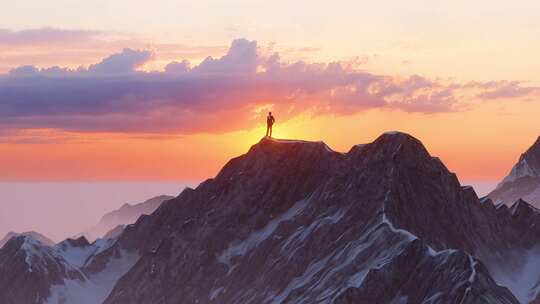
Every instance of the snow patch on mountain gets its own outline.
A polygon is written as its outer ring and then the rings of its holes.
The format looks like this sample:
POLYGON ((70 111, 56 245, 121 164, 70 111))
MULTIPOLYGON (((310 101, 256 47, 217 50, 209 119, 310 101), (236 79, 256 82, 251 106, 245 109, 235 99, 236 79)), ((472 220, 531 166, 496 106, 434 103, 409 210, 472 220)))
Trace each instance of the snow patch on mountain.
POLYGON ((506 176, 503 180, 497 187, 497 189, 501 188, 505 184, 513 182, 521 178, 526 177, 540 177, 540 172, 537 172, 537 170, 531 166, 530 166, 525 157, 522 157, 518 163, 514 166, 508 176, 506 176))
MULTIPOLYGON (((350 287, 359 287, 370 270, 381 268, 396 256, 400 254, 410 241, 409 236, 392 230, 386 223, 382 223, 367 231, 360 239, 349 243, 345 246, 321 259, 316 261, 309 265, 302 275, 292 280, 283 291, 276 295, 271 295, 268 299, 269 302, 274 304, 281 303, 287 299, 291 293, 299 289, 308 289, 314 294, 319 294, 316 300, 322 302, 332 302, 345 290, 350 287), (333 284, 335 280, 343 276, 348 277, 346 284, 338 285, 333 284), (383 252, 375 249, 381 246, 387 247, 383 252)), ((305 296, 310 296, 310 292, 297 299, 297 303, 310 303, 310 299, 305 296)))
POLYGON ((109 261, 103 271, 97 273, 86 277, 87 280, 83 282, 76 279, 68 279, 64 280, 63 284, 52 286, 50 291, 50 295, 44 304, 56 304, 60 303, 67 304, 98 304, 102 303, 112 290, 117 280, 127 272, 140 258, 138 254, 125 251, 122 251, 118 258, 114 258, 109 261))
POLYGON ((299 244, 303 242, 308 236, 320 227, 327 224, 334 224, 338 222, 346 213, 344 209, 339 209, 339 210, 327 216, 322 216, 315 220, 307 227, 301 226, 291 235, 287 239, 284 243, 281 248, 281 253, 287 255, 289 260, 293 257, 299 247, 299 244))
MULTIPOLYGON (((304 289, 311 290, 306 296, 311 293, 318 294, 316 301, 320 302, 333 301, 346 289, 352 287, 360 287, 369 271, 381 268, 402 252, 406 246, 418 238, 407 231, 395 228, 383 212, 377 223, 363 233, 360 238, 347 244, 342 248, 331 253, 321 259, 315 261, 307 267, 303 274, 295 278, 278 294, 272 294, 267 297, 268 302, 277 304, 285 301, 295 290, 304 289), (339 277, 347 276, 346 284, 338 285, 333 284, 339 277), (388 247, 383 251, 375 249, 383 247, 388 247)), ((345 210, 341 209, 333 214, 316 219, 306 228, 300 227, 287 239, 281 249, 283 253, 290 252, 292 256, 301 245, 305 237, 324 224, 335 224, 346 214, 345 210)), ((313 299, 306 297, 296 298, 297 303, 310 303, 313 299)))
POLYGON ((74 246, 71 242, 67 241, 58 244, 54 247, 61 256, 66 260, 73 265, 78 267, 82 267, 87 264, 92 257, 107 249, 114 244, 115 240, 109 239, 99 239, 89 246, 74 246))
POLYGON ((538 297, 540 296, 540 277, 537 270, 540 269, 540 246, 534 249, 529 251, 524 264, 521 268, 511 272, 499 268, 495 268, 492 270, 492 274, 497 283, 508 288, 521 303, 526 304, 530 303, 538 297))
POLYGON ((301 200, 294 204, 289 210, 272 220, 263 228, 253 232, 245 240, 231 244, 227 249, 218 256, 218 261, 226 265, 231 269, 231 260, 236 256, 242 256, 268 238, 276 230, 280 223, 287 221, 293 218, 297 215, 301 213, 303 209, 307 206, 308 201, 306 198, 305 200, 301 200))
POLYGON ((55 249, 44 244, 37 240, 36 240, 29 236, 24 236, 24 241, 20 248, 26 253, 25 261, 28 266, 28 271, 33 272, 35 268, 39 268, 45 272, 47 272, 47 264, 52 263, 61 263, 66 269, 66 271, 78 271, 78 269, 66 261, 61 255, 57 253, 55 249))

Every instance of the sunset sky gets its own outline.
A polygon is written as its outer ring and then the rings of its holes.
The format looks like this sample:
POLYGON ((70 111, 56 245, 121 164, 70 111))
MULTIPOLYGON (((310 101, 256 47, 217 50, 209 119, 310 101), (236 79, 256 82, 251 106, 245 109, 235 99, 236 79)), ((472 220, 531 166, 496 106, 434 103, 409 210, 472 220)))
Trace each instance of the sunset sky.
POLYGON ((409 132, 423 141, 431 153, 438 156, 465 182, 495 182, 504 176, 519 156, 540 134, 540 39, 540 2, 536 1, 302 1, 195 1, 59 0, 41 1, 23 0, 3 2, 0 17, 0 180, 21 182, 40 181, 198 181, 213 176, 228 159, 244 152, 262 137, 265 113, 271 109, 276 115, 275 137, 324 140, 334 150, 347 151, 352 145, 372 141, 382 132, 393 129, 409 132))

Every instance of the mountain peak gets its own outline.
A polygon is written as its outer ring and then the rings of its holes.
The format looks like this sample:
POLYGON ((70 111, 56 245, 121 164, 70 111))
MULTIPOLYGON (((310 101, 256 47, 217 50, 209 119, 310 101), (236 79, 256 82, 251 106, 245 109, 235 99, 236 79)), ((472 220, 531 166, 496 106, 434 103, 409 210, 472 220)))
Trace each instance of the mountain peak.
POLYGON ((496 203, 504 203, 510 206, 514 202, 521 198, 528 202, 533 206, 540 207, 540 137, 538 137, 532 146, 529 147, 520 157, 509 173, 488 196, 496 203))
POLYGON ((540 137, 539 135, 534 145, 532 146, 535 146, 540 147, 540 137))
MULTIPOLYGON (((252 146, 246 154, 233 160, 230 164, 234 164, 239 165, 239 160, 254 162, 262 165, 268 162, 273 166, 277 164, 281 164, 286 160, 296 161, 302 159, 302 161, 321 162, 329 162, 339 166, 340 160, 348 160, 349 164, 354 163, 360 164, 366 162, 374 162, 380 161, 387 162, 393 160, 403 160, 403 164, 418 165, 425 163, 433 163, 434 157, 431 156, 421 141, 407 133, 396 131, 389 131, 378 136, 372 143, 355 145, 346 153, 337 152, 332 149, 322 141, 314 141, 283 139, 279 139, 264 137, 259 142, 252 146)), ((437 161, 438 165, 443 162, 437 161)))
POLYGON ((52 246, 56 243, 47 237, 39 233, 34 231, 30 231, 19 233, 11 231, 11 232, 7 233, 5 237, 4 238, 0 240, 0 248, 1 248, 11 239, 18 236, 28 236, 34 239, 39 241, 44 244, 50 246, 52 246))
POLYGON ((527 177, 534 177, 532 178, 540 177, 540 138, 539 136, 535 143, 524 153, 520 157, 518 162, 514 166, 509 174, 503 180, 497 187, 497 190, 506 184, 511 183, 519 179, 527 177))
POLYGON ((418 144, 423 146, 421 142, 418 139, 411 135, 407 133, 399 131, 387 131, 389 132, 385 132, 378 137, 375 141, 375 142, 379 141, 394 142, 408 142, 418 144))
POLYGON ((81 236, 75 239, 69 238, 68 239, 64 241, 73 247, 86 247, 91 245, 85 236, 81 236))
MULTIPOLYGON (((431 156, 420 140, 404 132, 392 131, 384 133, 375 139, 372 143, 364 145, 355 145, 347 154, 349 158, 350 158, 355 162, 364 160, 371 162, 376 161, 385 162, 397 160, 403 160, 402 163, 414 166, 424 163, 432 163, 434 158, 431 156)), ((439 160, 438 163, 443 164, 439 160)))
POLYGON ((518 199, 510 208, 510 210, 513 216, 518 217, 527 217, 532 214, 536 213, 540 214, 540 210, 539 210, 527 202, 522 199, 518 199))

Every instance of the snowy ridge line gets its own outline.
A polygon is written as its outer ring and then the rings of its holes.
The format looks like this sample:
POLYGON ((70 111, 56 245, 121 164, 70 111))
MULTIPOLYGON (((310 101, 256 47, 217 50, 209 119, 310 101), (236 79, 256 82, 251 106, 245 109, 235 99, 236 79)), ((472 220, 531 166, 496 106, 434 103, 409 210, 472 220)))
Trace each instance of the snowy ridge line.
MULTIPOLYGON (((333 301, 338 297, 349 287, 359 288, 370 270, 380 269, 396 256, 402 253, 409 241, 408 237, 393 244, 392 249, 385 251, 389 254, 375 257, 373 259, 365 261, 358 265, 357 257, 367 250, 379 240, 378 235, 386 230, 380 228, 385 228, 392 233, 396 233, 389 228, 386 224, 380 223, 375 223, 358 239, 348 244, 338 251, 334 251, 323 258, 312 262, 300 276, 295 278, 277 295, 271 295, 266 298, 273 304, 282 303, 294 290, 308 286, 310 291, 318 291, 325 287, 329 289, 317 297, 317 301, 323 301, 329 299, 333 299, 329 302, 333 301), (362 269, 348 276, 347 284, 337 287, 329 288, 325 284, 335 275, 344 269, 350 267, 362 269), (312 280, 317 276, 319 278, 314 281, 312 280)), ((297 303, 310 303, 306 297, 297 299, 297 303)))
POLYGON ((111 239, 98 239, 88 246, 80 247, 73 246, 67 241, 62 242, 58 244, 53 247, 64 259, 73 265, 77 267, 83 267, 90 263, 94 257, 94 256, 104 251, 109 248, 114 244, 115 240, 111 239))
MULTIPOLYGON (((420 240, 418 237, 406 230, 402 229, 396 228, 387 216, 385 208, 391 192, 390 188, 386 193, 382 206, 380 213, 381 215, 381 223, 380 225, 384 224, 388 226, 393 232, 400 233, 408 237, 410 241, 416 240, 416 239, 420 240)), ((476 269, 477 262, 470 254, 466 253, 469 259, 471 271, 471 274, 468 280, 469 285, 465 291, 461 303, 465 301, 467 294, 470 293, 477 274, 476 269)), ((441 251, 435 251, 430 245, 424 244, 428 249, 429 255, 435 256, 447 254, 452 254, 458 251, 454 249, 448 249, 441 251)))
POLYGON ((87 276, 86 281, 65 278, 62 284, 51 286, 49 296, 43 304, 56 304, 60 303, 71 304, 101 304, 111 292, 119 278, 123 276, 140 258, 139 254, 127 252, 122 250, 119 254, 119 257, 114 257, 109 260, 103 271, 87 276))
MULTIPOLYGON (((34 266, 42 268, 42 270, 46 271, 48 270, 41 265, 34 265, 34 262, 52 262, 60 264, 65 266, 65 271, 72 271, 82 273, 77 266, 72 264, 68 261, 59 253, 53 248, 36 240, 30 236, 23 236, 23 243, 20 248, 25 252, 25 263, 29 266, 28 271, 33 273, 34 266)), ((64 275, 69 276, 66 272, 64 275)))
POLYGON ((233 241, 217 258, 220 263, 227 265, 229 272, 234 268, 231 264, 231 259, 237 256, 242 256, 251 250, 256 247, 270 236, 271 236, 281 223, 292 219, 303 211, 307 205, 312 195, 295 203, 290 209, 273 219, 268 223, 262 229, 254 231, 244 240, 238 241, 233 241))
POLYGON ((472 284, 474 283, 477 274, 476 269, 477 262, 475 261, 471 255, 468 255, 471 270, 471 274, 468 280, 469 285, 466 289, 460 303, 464 303, 465 299, 466 301, 467 295, 471 292, 472 288, 472 284))
POLYGON ((509 174, 504 178, 502 182, 497 185, 496 190, 508 183, 511 183, 523 177, 540 177, 540 172, 537 172, 534 168, 530 166, 525 157, 523 157, 511 170, 509 174))

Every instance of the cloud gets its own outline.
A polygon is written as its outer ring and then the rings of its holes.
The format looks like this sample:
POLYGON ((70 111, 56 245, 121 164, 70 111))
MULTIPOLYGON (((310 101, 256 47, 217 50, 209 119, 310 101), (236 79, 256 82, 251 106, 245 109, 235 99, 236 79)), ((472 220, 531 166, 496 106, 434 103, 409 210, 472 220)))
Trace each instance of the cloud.
POLYGON ((33 65, 37 67, 46 67, 56 65, 73 68, 94 64, 104 58, 124 48, 133 49, 151 49, 160 56, 153 62, 159 62, 159 67, 163 66, 163 63, 183 58, 199 61, 210 55, 220 55, 227 51, 228 45, 187 45, 175 43, 163 43, 150 37, 143 37, 137 34, 117 32, 51 28, 43 28, 19 30, 0 29, 0 73, 5 73, 14 68, 24 65, 33 65))
POLYGON ((18 46, 27 45, 31 46, 40 45, 49 45, 58 43, 75 42, 80 42, 100 36, 104 33, 99 31, 79 30, 73 30, 59 29, 48 27, 43 28, 22 30, 17 31, 6 29, 0 29, 0 46, 18 46))
POLYGON ((186 60, 182 60, 182 62, 173 61, 166 65, 165 70, 166 73, 185 73, 189 72, 190 68, 190 62, 186 60))
POLYGON ((254 74, 256 71, 260 63, 260 58, 257 53, 257 45, 256 41, 249 41, 245 39, 238 39, 233 41, 231 46, 226 55, 218 59, 215 59, 211 57, 207 57, 201 64, 194 68, 194 72, 205 73, 216 73, 220 74, 227 73, 249 73, 254 74))
POLYGON ((89 72, 94 73, 115 74, 128 73, 132 72, 142 65, 154 57, 153 53, 151 51, 143 50, 134 50, 126 48, 120 53, 114 54, 104 59, 99 63, 90 66, 88 69, 89 72))
MULTIPOLYGON (((285 62, 278 54, 262 55, 255 41, 240 39, 234 41, 226 54, 218 58, 208 57, 199 64, 192 67, 188 61, 175 61, 168 64, 163 72, 141 72, 136 69, 153 58, 154 53, 143 50, 126 49, 86 68, 72 69, 56 67, 43 69, 27 66, 14 69, 8 74, 0 77, 0 127, 8 129, 54 129, 73 132, 175 133, 184 134, 203 132, 225 132, 252 127, 262 119, 261 106, 270 106, 282 121, 300 114, 317 115, 349 115, 373 108, 397 109, 408 112, 435 113, 461 110, 466 92, 472 91, 487 98, 495 98, 488 93, 506 87, 485 83, 460 84, 428 79, 418 75, 402 78, 373 74, 339 62, 329 63, 285 62)), ((511 84, 512 91, 521 90, 520 84, 511 84)))
POLYGON ((64 77, 90 75, 94 74, 97 75, 117 75, 136 72, 137 68, 154 58, 154 52, 147 50, 136 50, 125 48, 119 53, 114 54, 105 58, 98 63, 90 65, 87 69, 82 67, 75 69, 63 68, 56 66, 40 69, 34 66, 28 65, 18 67, 10 70, 8 74, 13 77, 36 76, 55 76, 64 77))
POLYGON ((483 83, 472 82, 468 85, 475 85, 485 90, 478 94, 478 97, 484 99, 493 99, 516 98, 525 97, 533 95, 540 95, 540 87, 523 86, 521 82, 515 81, 509 81, 505 80, 503 81, 494 81, 483 83))

